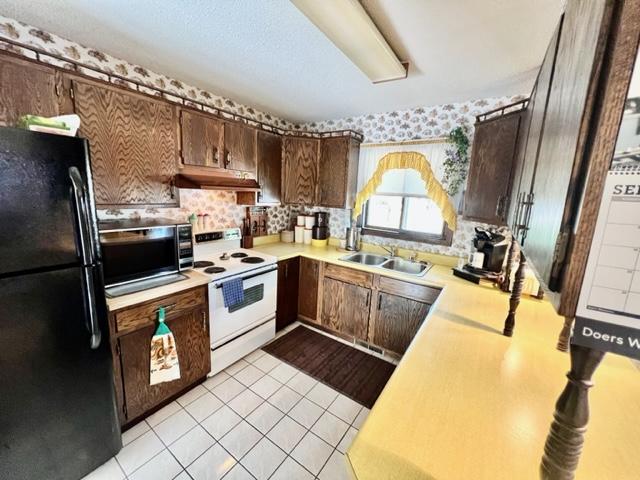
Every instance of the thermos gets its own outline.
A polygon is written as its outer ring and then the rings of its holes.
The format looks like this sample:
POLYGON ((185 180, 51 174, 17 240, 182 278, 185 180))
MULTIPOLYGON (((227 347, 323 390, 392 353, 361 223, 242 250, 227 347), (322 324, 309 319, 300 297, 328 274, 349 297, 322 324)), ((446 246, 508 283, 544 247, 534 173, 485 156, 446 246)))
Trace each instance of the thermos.
POLYGON ((346 238, 345 249, 351 251, 355 251, 359 250, 359 229, 354 225, 350 226, 352 227, 346 229, 346 238))

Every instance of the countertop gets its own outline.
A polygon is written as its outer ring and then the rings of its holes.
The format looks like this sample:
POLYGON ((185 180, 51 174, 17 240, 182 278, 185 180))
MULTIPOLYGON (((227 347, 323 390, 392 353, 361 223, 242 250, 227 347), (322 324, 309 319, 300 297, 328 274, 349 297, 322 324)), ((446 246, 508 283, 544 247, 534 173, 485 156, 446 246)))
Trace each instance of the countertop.
POLYGON ((187 279, 166 285, 129 294, 111 298, 107 298, 107 306, 109 311, 113 311, 175 293, 209 283, 209 277, 196 271, 181 272, 187 277, 187 279))
MULTIPOLYGON (((538 469, 556 400, 566 382, 565 375, 569 368, 569 356, 554 349, 563 322, 548 301, 523 297, 518 312, 514 336, 510 338, 501 335, 510 297, 491 285, 476 285, 454 277, 449 266, 435 265, 424 278, 396 274, 388 275, 413 282, 440 286, 444 289, 375 405, 346 455, 358 480, 379 479, 539 479, 538 469)), ((576 479, 632 479, 640 469, 640 431, 634 418, 640 410, 640 372, 628 358, 608 354, 594 376, 595 386, 590 392, 591 416, 584 448, 576 479)), ((331 246, 324 249, 292 244, 273 243, 254 248, 284 260, 299 255, 382 274, 379 268, 362 266, 338 260, 346 253, 331 246)))

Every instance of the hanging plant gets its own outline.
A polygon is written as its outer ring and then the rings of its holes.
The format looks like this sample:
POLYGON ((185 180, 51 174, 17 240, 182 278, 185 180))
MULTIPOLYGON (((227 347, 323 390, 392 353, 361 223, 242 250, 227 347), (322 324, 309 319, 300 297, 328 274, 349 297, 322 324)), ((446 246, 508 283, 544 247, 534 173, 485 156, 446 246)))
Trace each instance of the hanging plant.
POLYGON ((466 179, 468 171, 469 161, 469 157, 468 153, 469 147, 468 127, 463 125, 451 130, 448 137, 451 147, 447 148, 445 153, 443 183, 445 184, 447 191, 450 196, 455 196, 459 191, 466 179))

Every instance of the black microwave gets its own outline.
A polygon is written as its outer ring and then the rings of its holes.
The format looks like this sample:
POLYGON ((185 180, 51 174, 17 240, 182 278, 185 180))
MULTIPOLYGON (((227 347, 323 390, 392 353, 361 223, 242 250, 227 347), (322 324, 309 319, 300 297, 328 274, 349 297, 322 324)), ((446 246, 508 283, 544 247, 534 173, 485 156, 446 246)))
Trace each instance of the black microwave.
POLYGON ((154 219, 152 220, 124 220, 100 222, 99 227, 100 244, 104 275, 105 286, 109 287, 176 273, 193 267, 193 251, 192 226, 187 223, 176 223, 170 220, 154 219))

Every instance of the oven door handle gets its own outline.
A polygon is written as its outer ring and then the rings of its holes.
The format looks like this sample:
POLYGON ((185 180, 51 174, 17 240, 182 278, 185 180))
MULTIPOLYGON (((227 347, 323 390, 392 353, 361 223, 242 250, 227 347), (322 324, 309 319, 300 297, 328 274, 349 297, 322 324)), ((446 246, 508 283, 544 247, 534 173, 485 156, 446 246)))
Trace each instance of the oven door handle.
MULTIPOLYGON (((242 280, 246 280, 265 274, 272 272, 277 271, 277 266, 273 268, 265 271, 261 271, 257 273, 243 277, 241 277, 242 280)), ((214 285, 217 290, 218 289, 222 288, 222 283, 214 285)))

